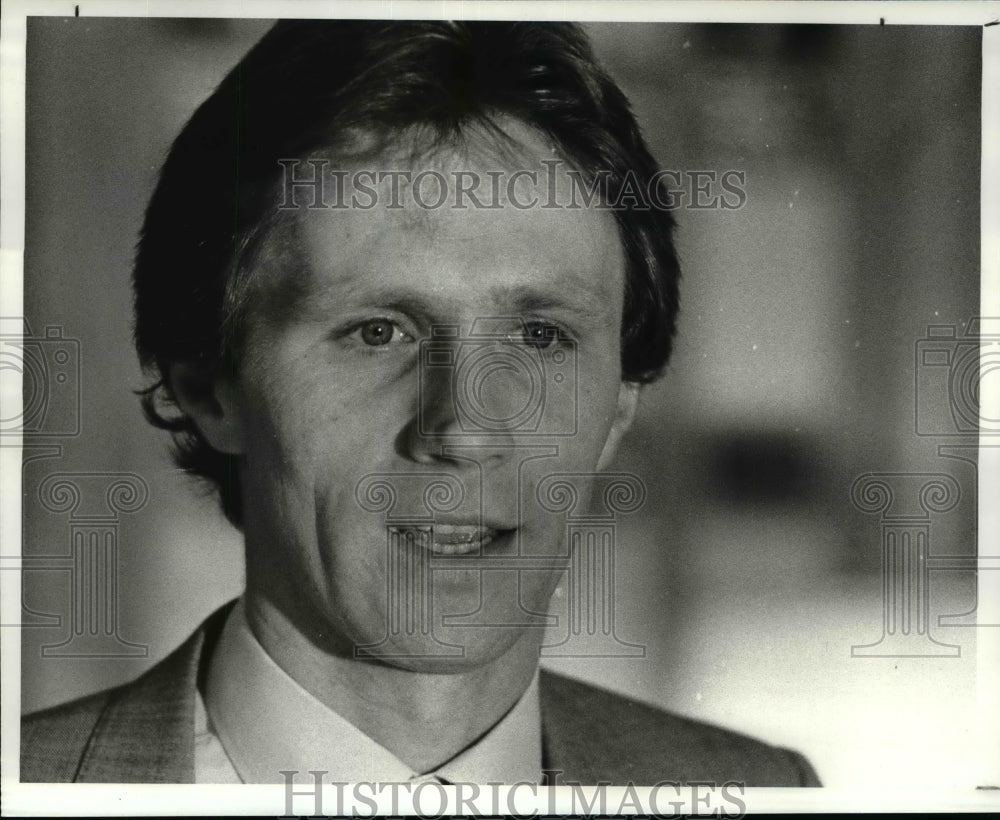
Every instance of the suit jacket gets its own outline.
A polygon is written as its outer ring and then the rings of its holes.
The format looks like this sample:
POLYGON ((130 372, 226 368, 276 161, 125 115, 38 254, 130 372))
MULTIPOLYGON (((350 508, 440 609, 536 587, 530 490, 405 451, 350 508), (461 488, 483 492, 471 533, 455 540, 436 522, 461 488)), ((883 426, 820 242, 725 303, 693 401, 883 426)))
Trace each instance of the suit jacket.
MULTIPOLYGON (((794 751, 778 748, 727 730, 674 715, 580 682, 543 671, 540 680, 544 766, 561 772, 557 783, 570 783, 650 786, 662 781, 740 782, 748 786, 816 786, 821 785, 807 760, 794 751)), ((134 682, 21 718, 21 782, 50 782, 194 783, 194 713, 196 692, 229 607, 215 612, 184 644, 134 682)))

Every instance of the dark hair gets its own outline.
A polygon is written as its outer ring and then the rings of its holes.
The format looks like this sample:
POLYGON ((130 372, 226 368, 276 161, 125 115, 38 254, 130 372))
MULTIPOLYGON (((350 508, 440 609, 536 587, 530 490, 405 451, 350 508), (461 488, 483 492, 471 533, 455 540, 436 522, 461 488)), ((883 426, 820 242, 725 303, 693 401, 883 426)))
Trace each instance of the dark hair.
MULTIPOLYGON (((208 372, 236 365, 247 262, 257 240, 276 217, 282 158, 303 157, 354 130, 383 136, 418 126, 442 138, 457 137, 472 123, 496 127, 497 117, 513 117, 551 139, 564 158, 591 181, 600 171, 612 197, 629 176, 643 188, 662 183, 623 93, 599 66, 580 27, 567 23, 481 22, 284 21, 276 24, 230 73, 190 119, 170 149, 145 216, 134 269, 136 347, 143 367, 158 380, 141 394, 144 412, 152 424, 173 432, 178 466, 217 485, 226 517, 239 526, 241 513, 235 460, 211 448, 188 417, 177 410, 168 374, 171 363, 200 363, 208 372)), ((622 326, 622 379, 645 383, 658 377, 669 358, 677 311, 679 268, 672 241, 673 219, 665 209, 636 207, 614 210, 626 258, 626 288, 622 326)))

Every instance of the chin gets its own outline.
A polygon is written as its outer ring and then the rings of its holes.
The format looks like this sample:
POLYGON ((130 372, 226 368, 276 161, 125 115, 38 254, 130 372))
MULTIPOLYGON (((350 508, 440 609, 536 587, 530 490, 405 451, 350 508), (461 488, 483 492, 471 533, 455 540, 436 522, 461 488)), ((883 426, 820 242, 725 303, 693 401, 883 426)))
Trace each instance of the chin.
MULTIPOLYGON (((525 641, 525 629, 519 628, 484 626, 444 627, 436 635, 396 636, 392 641, 356 648, 356 657, 367 659, 389 666, 414 672, 449 675, 460 674, 490 665, 505 657, 525 641)), ((539 643, 544 629, 533 630, 540 633, 532 645, 539 643)), ((537 659, 537 647, 532 656, 537 659)))

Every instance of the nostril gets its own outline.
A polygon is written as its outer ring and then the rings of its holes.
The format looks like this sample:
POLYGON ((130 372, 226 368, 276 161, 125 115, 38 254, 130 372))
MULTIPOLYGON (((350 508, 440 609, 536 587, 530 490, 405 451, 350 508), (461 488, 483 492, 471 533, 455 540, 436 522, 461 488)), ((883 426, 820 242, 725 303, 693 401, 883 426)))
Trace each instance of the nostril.
POLYGON ((430 430, 422 429, 421 419, 414 417, 397 434, 394 441, 394 452, 400 457, 422 464, 431 464, 440 461, 443 457, 443 449, 444 439, 430 430))

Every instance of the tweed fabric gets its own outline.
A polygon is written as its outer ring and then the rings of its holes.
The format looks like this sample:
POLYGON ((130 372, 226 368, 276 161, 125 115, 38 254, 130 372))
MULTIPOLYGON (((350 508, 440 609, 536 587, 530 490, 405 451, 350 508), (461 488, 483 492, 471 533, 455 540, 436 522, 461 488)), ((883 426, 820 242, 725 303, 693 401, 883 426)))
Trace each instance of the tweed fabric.
POLYGON ((194 718, 195 696, 202 657, 209 651, 231 606, 227 605, 210 616, 197 631, 165 659, 131 683, 21 718, 21 782, 194 783, 194 718))
MULTIPOLYGON (((768 745, 737 733, 678 716, 580 682, 544 670, 540 676, 544 768, 559 773, 554 784, 568 783, 651 786, 658 782, 739 782, 747 786, 772 787, 820 786, 819 780, 809 763, 798 753, 768 745)), ((21 782, 51 782, 194 783, 194 708, 199 679, 231 604, 211 616, 197 632, 168 657, 132 683, 22 718, 21 732, 21 782)))
POLYGON ((785 787, 820 786, 819 779, 806 759, 794 751, 771 746, 741 734, 676 715, 565 677, 543 672, 541 682, 543 733, 547 768, 563 771, 558 782, 569 783, 651 786, 664 781, 679 783, 700 781, 720 784, 730 781, 758 787, 785 787))

